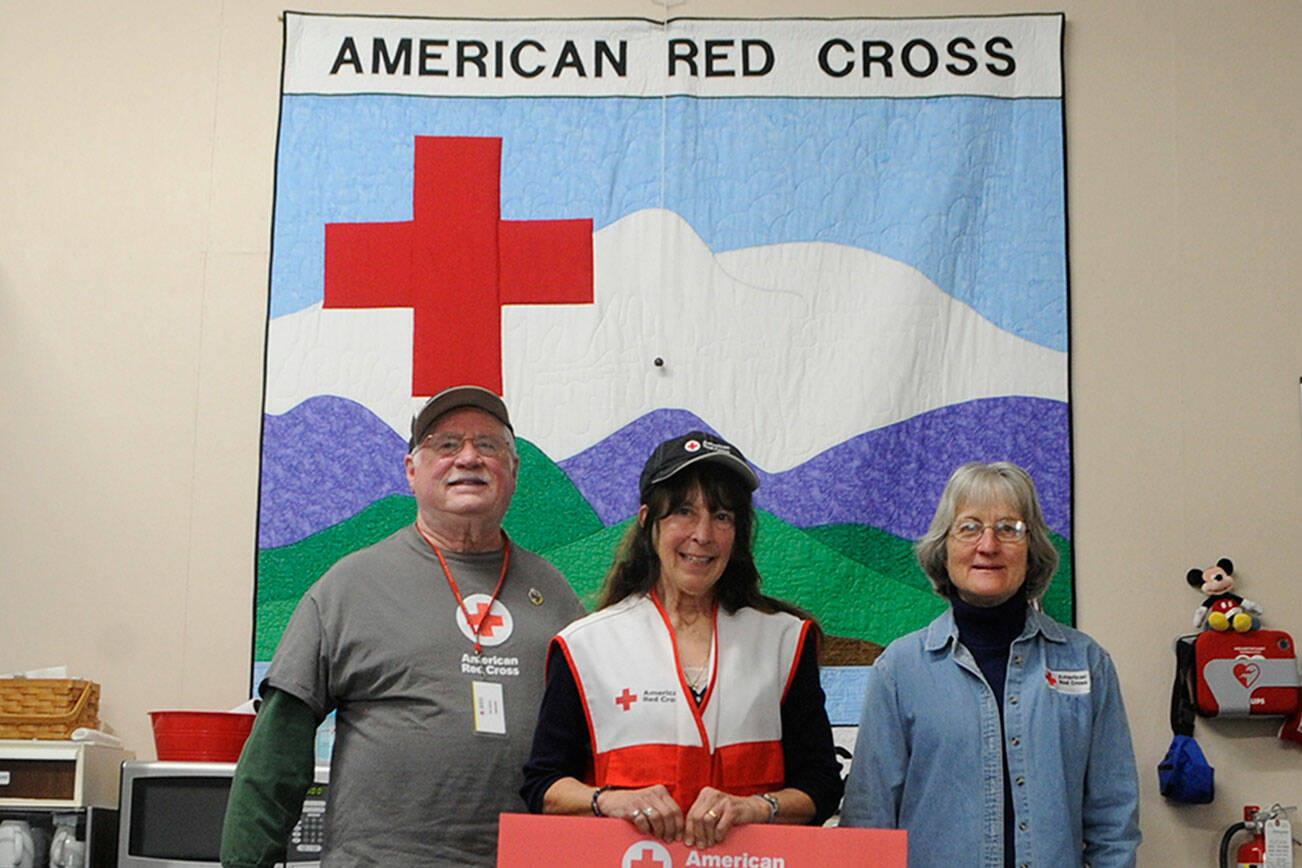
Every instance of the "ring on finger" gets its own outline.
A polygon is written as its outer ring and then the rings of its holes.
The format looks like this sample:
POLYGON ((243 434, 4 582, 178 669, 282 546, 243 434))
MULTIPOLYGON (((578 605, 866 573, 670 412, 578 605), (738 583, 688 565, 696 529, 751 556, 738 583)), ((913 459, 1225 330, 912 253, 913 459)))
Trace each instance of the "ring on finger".
POLYGON ((643 811, 640 809, 634 809, 631 814, 631 818, 635 819, 642 815, 643 811))
POLYGON ((706 812, 704 816, 712 820, 718 820, 718 815, 712 808, 706 812))
POLYGON ((654 816, 656 812, 652 807, 648 807, 642 812, 649 818, 654 816))

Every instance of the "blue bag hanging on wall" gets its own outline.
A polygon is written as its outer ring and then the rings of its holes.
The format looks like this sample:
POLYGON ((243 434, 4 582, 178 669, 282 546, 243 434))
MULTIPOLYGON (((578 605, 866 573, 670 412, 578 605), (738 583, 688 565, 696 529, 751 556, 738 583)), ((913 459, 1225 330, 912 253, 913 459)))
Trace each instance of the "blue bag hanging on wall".
POLYGON ((1160 791, 1163 796, 1173 801, 1190 804, 1207 804, 1214 800, 1214 770, 1207 762, 1193 735, 1196 707, 1193 696, 1193 679, 1195 664, 1194 636, 1182 636, 1175 641, 1176 671, 1172 691, 1170 721, 1174 736, 1166 755, 1158 767, 1160 791))

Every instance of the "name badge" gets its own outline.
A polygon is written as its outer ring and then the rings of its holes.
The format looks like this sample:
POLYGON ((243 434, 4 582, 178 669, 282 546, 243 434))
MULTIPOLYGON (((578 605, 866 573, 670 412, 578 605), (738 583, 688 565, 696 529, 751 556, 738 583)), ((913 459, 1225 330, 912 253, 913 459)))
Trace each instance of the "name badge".
POLYGON ((476 733, 506 735, 506 729, 503 688, 502 684, 493 682, 472 681, 472 697, 474 709, 475 729, 476 733))
POLYGON ((1081 695, 1090 693, 1091 686, 1089 670, 1054 670, 1046 669, 1045 673, 1046 681, 1051 689, 1064 694, 1081 695))

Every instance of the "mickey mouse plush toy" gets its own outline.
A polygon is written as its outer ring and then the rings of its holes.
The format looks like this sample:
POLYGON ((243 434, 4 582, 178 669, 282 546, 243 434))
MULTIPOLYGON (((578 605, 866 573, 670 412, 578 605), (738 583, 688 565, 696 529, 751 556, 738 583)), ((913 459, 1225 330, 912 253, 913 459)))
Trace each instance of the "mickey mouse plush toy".
POLYGON ((1187 580, 1190 585, 1208 595, 1195 613, 1194 624, 1195 629, 1223 632, 1231 629, 1241 633, 1260 628, 1262 609, 1258 604, 1231 592, 1234 586, 1232 561, 1228 558, 1221 558, 1215 566, 1202 570, 1195 568, 1188 571, 1187 580))

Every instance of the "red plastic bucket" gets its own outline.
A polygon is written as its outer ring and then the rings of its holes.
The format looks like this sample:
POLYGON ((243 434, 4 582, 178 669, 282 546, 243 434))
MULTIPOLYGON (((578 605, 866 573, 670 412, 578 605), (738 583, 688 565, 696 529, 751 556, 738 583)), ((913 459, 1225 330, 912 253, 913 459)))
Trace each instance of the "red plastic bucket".
POLYGON ((236 762, 251 730, 255 716, 249 713, 209 711, 150 711, 158 760, 169 761, 236 762))

